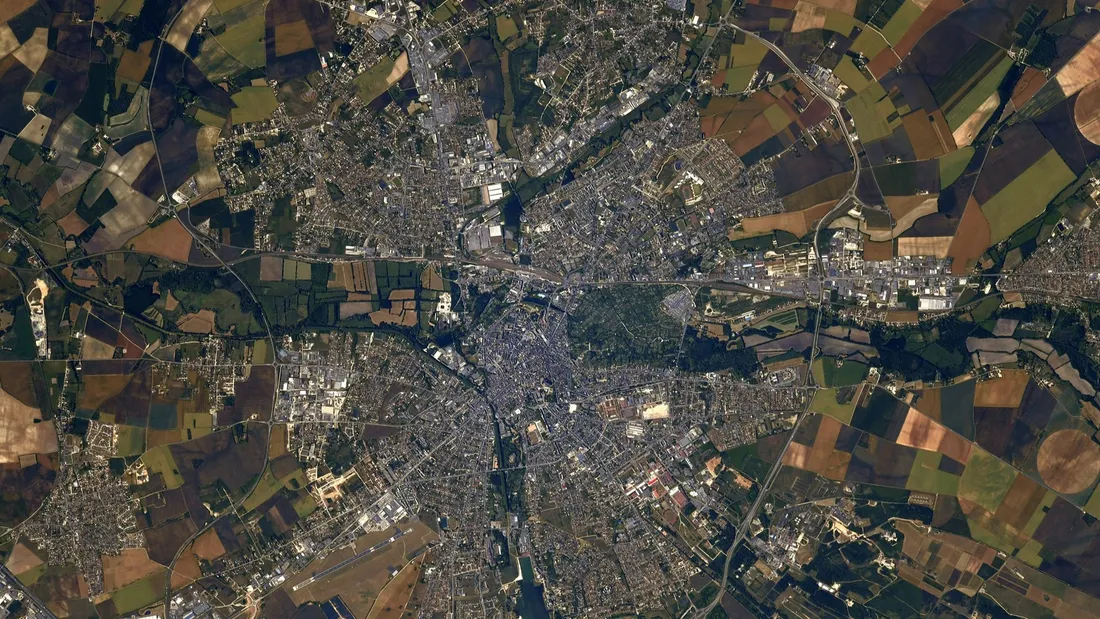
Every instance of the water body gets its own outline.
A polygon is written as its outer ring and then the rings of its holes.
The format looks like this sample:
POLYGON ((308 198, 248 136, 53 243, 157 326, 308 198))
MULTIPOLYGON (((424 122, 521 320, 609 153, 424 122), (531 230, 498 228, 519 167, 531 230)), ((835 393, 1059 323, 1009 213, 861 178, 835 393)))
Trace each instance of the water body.
POLYGON ((522 577, 520 588, 521 595, 519 604, 516 609, 522 619, 549 619, 550 615, 545 604, 543 587, 535 584, 532 563, 530 556, 525 555, 520 558, 520 569, 522 577))

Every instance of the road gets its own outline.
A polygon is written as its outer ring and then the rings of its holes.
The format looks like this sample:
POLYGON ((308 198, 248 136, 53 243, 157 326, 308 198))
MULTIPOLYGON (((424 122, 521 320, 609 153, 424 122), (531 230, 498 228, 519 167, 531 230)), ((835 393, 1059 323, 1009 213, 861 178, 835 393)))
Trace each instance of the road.
MULTIPOLYGON (((819 243, 821 229, 838 213, 863 204, 856 195, 861 167, 858 151, 841 112, 841 104, 822 91, 809 77, 805 75, 785 53, 771 42, 730 22, 729 27, 736 31, 756 40, 780 58, 798 78, 802 80, 817 96, 828 103, 849 148, 854 167, 853 183, 836 205, 815 226, 813 243, 817 265, 817 273, 820 293, 819 304, 814 330, 814 339, 809 359, 811 368, 817 351, 821 325, 821 315, 827 301, 824 272, 819 243)), ((732 559, 739 545, 745 538, 750 525, 763 503, 780 470, 783 456, 789 447, 798 428, 807 413, 805 409, 798 416, 787 439, 775 462, 761 483, 759 494, 742 521, 727 551, 718 594, 712 602, 694 616, 701 618, 706 617, 720 602, 726 591, 732 559)), ((807 381, 811 380, 812 373, 807 372, 807 381)))
POLYGON ((5 567, 0 564, 0 579, 7 588, 21 591, 24 596, 23 600, 24 610, 35 612, 34 616, 40 619, 53 618, 57 616, 49 610, 46 605, 33 594, 5 567))

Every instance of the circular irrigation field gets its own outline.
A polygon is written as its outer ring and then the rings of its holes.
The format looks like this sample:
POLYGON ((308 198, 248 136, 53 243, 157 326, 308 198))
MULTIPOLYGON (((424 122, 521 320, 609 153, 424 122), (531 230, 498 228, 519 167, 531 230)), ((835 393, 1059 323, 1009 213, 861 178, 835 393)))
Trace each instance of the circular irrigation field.
POLYGON ((1055 432, 1048 436, 1040 446, 1037 459, 1037 468, 1044 482, 1055 491, 1065 494, 1074 494, 1084 491, 1092 485, 1100 474, 1100 447, 1086 434, 1073 428, 1055 432))
POLYGON ((1100 81, 1096 81, 1083 89, 1079 94, 1074 106, 1074 117, 1079 130, 1084 137, 1094 144, 1100 145, 1100 81))

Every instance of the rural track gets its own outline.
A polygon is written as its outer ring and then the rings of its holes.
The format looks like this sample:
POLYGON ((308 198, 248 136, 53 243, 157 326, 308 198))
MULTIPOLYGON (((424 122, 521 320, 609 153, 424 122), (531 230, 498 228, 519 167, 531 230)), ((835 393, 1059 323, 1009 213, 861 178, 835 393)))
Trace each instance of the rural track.
MULTIPOLYGON (((821 257, 820 244, 820 234, 822 227, 838 213, 849 207, 849 202, 854 202, 857 206, 863 204, 856 195, 861 167, 859 155, 841 111, 843 105, 824 93, 809 77, 805 75, 785 53, 774 44, 758 35, 732 23, 725 23, 727 18, 723 18, 723 23, 738 32, 757 41, 779 57, 798 78, 802 81, 819 97, 829 105, 846 142, 853 160, 854 170, 852 185, 832 209, 820 219, 815 227, 813 243, 817 267, 819 290, 819 301, 814 330, 814 338, 808 365, 811 369, 817 352, 821 326, 821 316, 827 299, 826 280, 821 257)), ((790 446, 798 428, 808 412, 808 403, 806 408, 798 415, 787 439, 760 486, 760 492, 741 522, 727 551, 718 593, 708 605, 696 613, 695 617, 703 619, 719 605, 726 592, 732 560, 738 547, 745 537, 752 522, 763 503, 782 466, 783 457, 790 446)), ((808 372, 806 378, 808 385, 812 379, 812 372, 808 372)))

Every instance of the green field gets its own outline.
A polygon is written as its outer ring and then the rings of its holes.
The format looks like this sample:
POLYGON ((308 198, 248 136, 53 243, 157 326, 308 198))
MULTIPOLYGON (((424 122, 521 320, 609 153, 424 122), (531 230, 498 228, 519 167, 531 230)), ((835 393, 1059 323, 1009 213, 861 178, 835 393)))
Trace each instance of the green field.
POLYGON ((762 480, 767 474, 770 468, 770 463, 761 458, 757 443, 750 443, 722 452, 722 460, 725 465, 756 481, 762 480))
POLYGON ((105 22, 117 12, 121 7, 125 0, 97 0, 96 4, 95 17, 97 21, 105 22))
POLYGON ((120 457, 129 457, 141 455, 144 450, 145 444, 144 435, 146 429, 123 425, 117 425, 116 430, 117 436, 116 455, 120 457))
POLYGON ((244 5, 253 0, 214 0, 214 6, 223 14, 231 10, 244 5))
POLYGON ((311 280, 311 263, 292 260, 285 260, 283 264, 283 281, 304 280, 311 280))
POLYGON ((951 130, 956 130, 991 96, 996 92, 998 87, 1015 62, 1006 55, 945 114, 945 118, 951 130))
POLYGON ((768 53, 768 48, 754 39, 746 38, 743 43, 734 43, 730 48, 731 68, 750 67, 756 68, 768 53))
POLYGON ((355 77, 353 81, 358 90, 359 97, 364 103, 368 103, 384 93, 389 87, 388 78, 395 65, 395 61, 385 56, 375 65, 355 77))
POLYGON ((283 483, 276 478, 269 468, 263 475, 259 482, 248 496, 243 503, 243 508, 246 512, 254 510, 276 494, 283 487, 283 483))
POLYGON ((37 582, 45 573, 49 565, 45 562, 24 572, 15 575, 22 584, 29 587, 37 582))
POLYGON ((519 35, 520 31, 513 18, 506 15, 498 15, 496 18, 496 27, 498 39, 502 42, 508 41, 510 39, 519 35))
POLYGON ((877 104, 888 95, 878 82, 872 83, 855 97, 847 102, 846 106, 854 121, 861 141, 865 143, 877 140, 890 135, 891 130, 885 116, 881 112, 877 104))
POLYGON ((992 244, 997 244, 1009 238, 1017 230, 1042 213, 1050 201, 1066 186, 1075 180, 1075 174, 1052 148, 1046 155, 1011 182, 991 199, 980 207, 990 223, 992 244))
POLYGON ((303 493, 300 497, 293 502, 292 506, 296 513, 300 518, 304 518, 315 511, 318 508, 316 502, 311 495, 307 493, 303 493))
POLYGON ((869 369, 866 365, 856 362, 838 360, 831 357, 818 357, 815 361, 812 369, 814 378, 818 385, 826 387, 840 387, 860 384, 867 376, 869 369))
POLYGON ((162 474, 165 484, 168 489, 173 489, 178 488, 182 485, 184 480, 178 471, 176 464, 172 455, 167 446, 162 445, 150 449, 141 456, 141 460, 145 465, 151 474, 156 473, 162 474))
POLYGON ((857 36, 850 48, 851 52, 861 53, 868 58, 873 58, 880 52, 884 50, 888 47, 888 43, 880 33, 873 28, 864 28, 862 32, 857 36))
POLYGON ((976 305, 971 308, 969 312, 975 323, 980 323, 990 318, 999 307, 1001 302, 1001 296, 994 295, 981 300, 976 305))
POLYGON ((216 313, 215 323, 218 331, 231 331, 241 335, 262 332, 262 328, 251 311, 246 311, 242 309, 240 297, 226 289, 216 289, 206 294, 189 292, 182 290, 173 290, 173 293, 187 311, 194 312, 204 308, 212 310, 216 313))
POLYGON ((921 164, 917 162, 904 162, 895 164, 877 166, 872 169, 875 177, 883 196, 906 196, 913 195, 918 191, 917 178, 921 164))
POLYGON ((1016 556, 1022 561, 1033 567, 1039 567, 1043 560, 1039 553, 1043 545, 1033 539, 1027 542, 1019 551, 1016 556))
POLYGON ((206 77, 211 80, 217 80, 241 74, 248 70, 248 67, 239 62, 227 53, 223 47, 218 43, 215 37, 209 37, 202 45, 199 55, 194 59, 195 63, 206 77))
POLYGON ((270 117, 279 106, 273 90, 265 86, 249 86, 244 88, 239 92, 231 96, 232 100, 237 106, 232 112, 232 119, 234 124, 241 124, 261 121, 270 117))
POLYGON ((891 46, 896 45, 913 24, 922 12, 922 8, 911 0, 906 0, 890 19, 886 26, 881 29, 882 34, 891 46))
POLYGON ((995 532, 988 529, 974 519, 968 518, 967 520, 970 531, 970 537, 976 541, 1011 555, 1017 550, 1015 546, 1008 542, 1000 535, 995 532))
POLYGON ((824 29, 838 33, 846 37, 851 33, 853 29, 862 25, 860 22, 853 17, 840 11, 832 10, 826 10, 826 15, 824 29))
POLYGON ((856 402, 854 397, 847 403, 843 404, 837 403, 837 395, 840 389, 822 389, 816 391, 810 405, 809 411, 828 415, 846 424, 850 424, 852 420, 856 406, 856 402))
POLYGON ((745 66, 741 67, 732 67, 726 71, 725 84, 729 92, 734 93, 743 91, 748 87, 751 80, 757 70, 757 66, 745 66))
POLYGON ((145 607, 163 598, 166 572, 161 571, 134 582, 112 593, 110 597, 119 613, 130 613, 145 607))
POLYGON ((224 125, 225 119, 204 109, 198 108, 195 113, 195 120, 206 126, 221 127, 224 125))
POLYGON ((976 503, 991 513, 995 512, 1011 486, 1017 474, 1013 468, 979 447, 975 445, 959 483, 958 496, 976 503))
POLYGON ((783 110, 779 105, 773 105, 764 110, 764 116, 774 132, 778 132, 783 130, 791 121, 783 110))
POLYGON ((974 148, 969 146, 954 151, 938 159, 939 167, 940 185, 941 189, 945 189, 955 182, 963 173, 973 156, 974 152, 974 148))
POLYGON ((439 5, 431 14, 432 19, 438 23, 442 23, 448 20, 458 12, 458 8, 454 5, 454 0, 447 0, 439 5))
POLYGON ((949 71, 934 83, 930 85, 934 98, 943 106, 956 99, 957 92, 971 82, 975 75, 979 74, 996 56, 1006 54, 1001 48, 983 39, 979 39, 972 46, 958 61, 954 63, 949 71))
POLYGON ((1023 535, 1032 536, 1038 528, 1042 521, 1045 517, 1048 509, 1054 503, 1058 496, 1053 490, 1048 490, 1040 504, 1036 507, 1022 531, 1023 535))
POLYGON ((834 69, 834 73, 852 92, 859 92, 865 89, 871 81, 853 62, 849 57, 844 56, 834 69))
POLYGON ((756 329, 765 329, 770 326, 776 329, 781 333, 784 333, 796 330, 800 325, 799 317, 797 307, 774 314, 768 317, 762 321, 753 325, 756 329))
POLYGON ((181 440, 190 440, 211 434, 213 425, 213 419, 211 415, 202 411, 201 413, 184 413, 184 424, 181 430, 181 440))
POLYGON ((913 466, 906 484, 906 489, 921 492, 950 495, 957 495, 960 477, 938 470, 942 457, 942 453, 918 450, 913 466))
POLYGON ((266 64, 266 58, 264 38, 265 31, 263 4, 257 3, 258 10, 256 14, 230 27, 222 34, 216 37, 217 41, 225 50, 230 55, 243 64, 253 68, 261 67, 266 64))
POLYGON ((1093 492, 1083 509, 1087 513, 1100 518, 1100 485, 1093 492))

